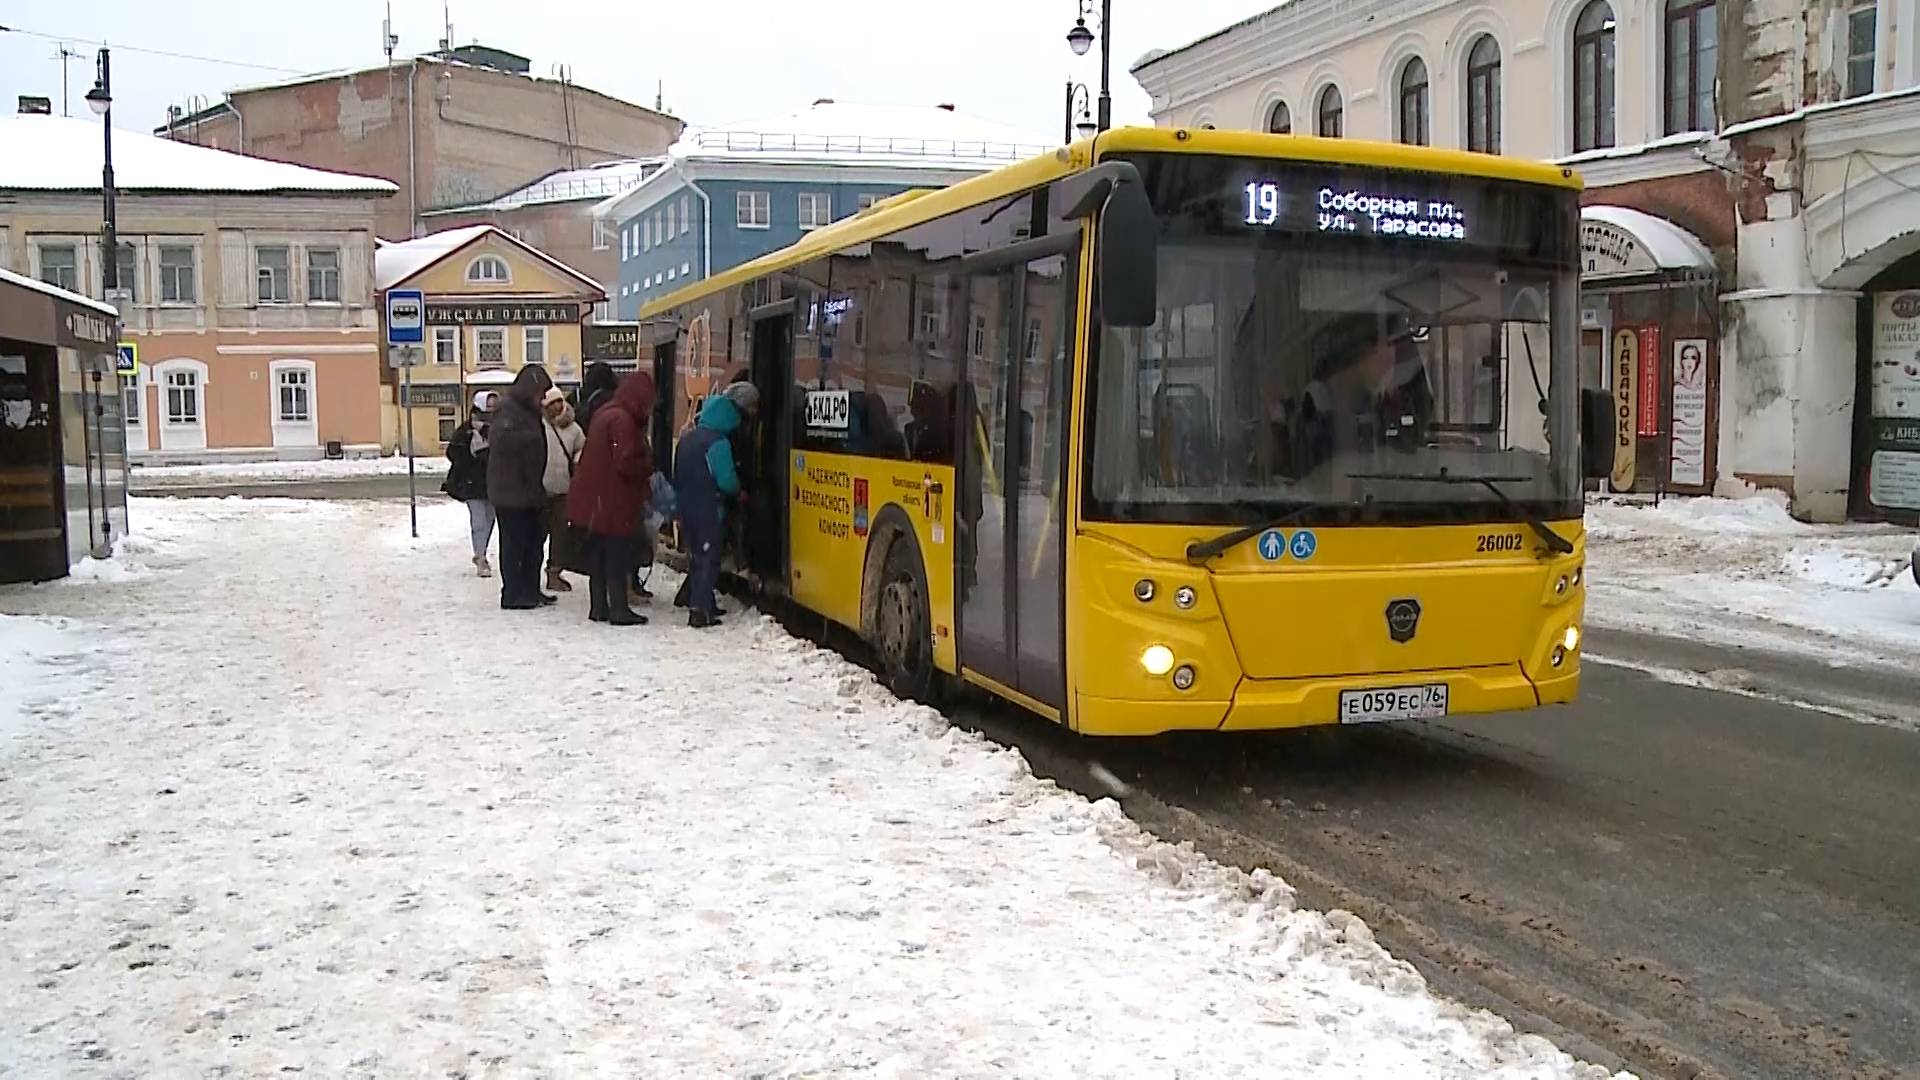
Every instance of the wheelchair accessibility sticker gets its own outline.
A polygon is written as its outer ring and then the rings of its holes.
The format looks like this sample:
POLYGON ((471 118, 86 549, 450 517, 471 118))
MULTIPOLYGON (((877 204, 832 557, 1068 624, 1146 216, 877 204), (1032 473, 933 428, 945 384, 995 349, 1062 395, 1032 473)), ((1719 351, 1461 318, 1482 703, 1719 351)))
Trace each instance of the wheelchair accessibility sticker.
POLYGON ((1291 541, 1289 550, 1295 559, 1303 561, 1311 559, 1317 551, 1317 540, 1315 534, 1309 530, 1300 530, 1295 533, 1291 541))

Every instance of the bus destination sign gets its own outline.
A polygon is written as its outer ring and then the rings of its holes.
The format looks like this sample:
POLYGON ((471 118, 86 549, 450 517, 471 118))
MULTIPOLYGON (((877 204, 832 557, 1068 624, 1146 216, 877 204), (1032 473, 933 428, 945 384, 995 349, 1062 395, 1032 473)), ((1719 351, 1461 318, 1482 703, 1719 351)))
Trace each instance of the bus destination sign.
MULTIPOLYGON (((1452 201, 1426 199, 1363 189, 1343 189, 1321 185, 1311 194, 1314 231, 1338 234, 1342 233, 1436 241, 1463 241, 1467 239, 1467 215, 1452 201)), ((1256 228, 1297 227, 1284 219, 1285 202, 1289 195, 1276 180, 1252 179, 1243 186, 1243 222, 1256 228)))

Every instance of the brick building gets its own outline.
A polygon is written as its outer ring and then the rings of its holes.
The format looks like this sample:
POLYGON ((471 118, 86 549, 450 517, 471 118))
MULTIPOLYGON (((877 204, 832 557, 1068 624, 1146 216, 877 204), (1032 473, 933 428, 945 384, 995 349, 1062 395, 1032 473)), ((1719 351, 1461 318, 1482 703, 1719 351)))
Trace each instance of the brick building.
POLYGON ((382 205, 375 227, 382 238, 403 239, 429 231, 421 217, 429 211, 487 202, 556 172, 606 161, 660 155, 679 135, 684 125, 672 116, 560 80, 534 77, 528 59, 488 47, 471 46, 353 71, 324 73, 230 91, 222 103, 189 116, 175 117, 154 132, 170 138, 308 166, 382 177, 399 186, 400 196, 382 205))
POLYGON ((1911 360, 1920 338, 1920 106, 1920 0, 1294 0, 1178 49, 1150 53, 1133 68, 1162 126, 1222 127, 1422 143, 1559 161, 1583 174, 1583 379, 1609 386, 1652 421, 1614 479, 1618 488, 1707 491, 1742 482, 1784 489, 1801 516, 1910 519, 1920 512, 1920 372, 1911 360), (1640 390, 1617 385, 1622 355, 1653 369, 1640 390))

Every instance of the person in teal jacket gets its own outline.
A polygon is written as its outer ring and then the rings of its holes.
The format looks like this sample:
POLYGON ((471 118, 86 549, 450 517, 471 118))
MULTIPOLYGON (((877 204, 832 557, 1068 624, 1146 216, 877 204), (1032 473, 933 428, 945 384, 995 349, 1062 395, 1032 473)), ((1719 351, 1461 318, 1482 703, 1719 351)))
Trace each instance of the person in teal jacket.
POLYGON ((702 408, 694 430, 681 439, 675 453, 674 480, 678 514, 690 564, 686 598, 691 627, 717 625, 720 612, 715 598, 725 505, 738 497, 741 487, 729 437, 758 406, 758 391, 751 383, 736 383, 708 400, 702 408))

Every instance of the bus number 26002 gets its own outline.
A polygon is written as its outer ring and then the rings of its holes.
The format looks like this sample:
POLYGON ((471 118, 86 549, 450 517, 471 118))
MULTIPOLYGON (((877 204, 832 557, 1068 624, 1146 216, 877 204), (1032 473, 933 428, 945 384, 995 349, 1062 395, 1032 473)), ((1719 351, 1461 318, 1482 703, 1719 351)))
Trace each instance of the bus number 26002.
POLYGON ((1524 542, 1521 534, 1513 533, 1511 534, 1483 534, 1478 537, 1476 553, 1520 552, 1524 549, 1524 542))

